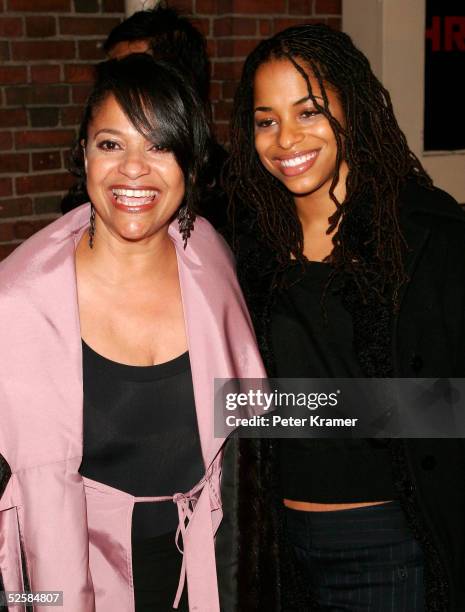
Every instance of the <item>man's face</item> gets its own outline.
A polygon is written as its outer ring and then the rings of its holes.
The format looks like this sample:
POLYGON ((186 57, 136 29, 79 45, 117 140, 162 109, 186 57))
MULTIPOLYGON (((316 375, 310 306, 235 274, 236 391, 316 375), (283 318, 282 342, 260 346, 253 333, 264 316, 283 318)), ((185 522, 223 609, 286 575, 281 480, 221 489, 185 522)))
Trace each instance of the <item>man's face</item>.
POLYGON ((141 40, 122 41, 118 43, 108 51, 108 55, 109 59, 120 59, 128 55, 135 53, 146 53, 150 52, 150 47, 148 39, 139 39, 141 40))

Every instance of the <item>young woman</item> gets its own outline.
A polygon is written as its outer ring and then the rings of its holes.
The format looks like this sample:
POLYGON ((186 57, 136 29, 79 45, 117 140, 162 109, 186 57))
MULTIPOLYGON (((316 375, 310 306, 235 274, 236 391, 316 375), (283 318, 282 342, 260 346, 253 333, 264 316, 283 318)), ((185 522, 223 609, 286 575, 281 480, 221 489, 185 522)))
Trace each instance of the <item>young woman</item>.
MULTIPOLYGON (((97 79, 86 107, 75 159, 91 201, 44 229, 18 248, 0 267, 0 335, 2 339, 0 394, 0 444, 2 481, 12 474, 0 500, 0 573, 5 591, 63 591, 63 609, 68 612, 163 611, 175 608, 219 612, 213 538, 222 516, 219 492, 223 440, 213 436, 213 378, 264 375, 249 320, 234 273, 230 252, 209 224, 194 213, 207 159, 208 127, 199 100, 177 72, 147 55, 134 55, 122 60, 112 60, 98 66, 97 79), (181 596, 186 578, 188 591, 181 596)), ((40 599, 34 601, 34 610, 45 610, 40 599)))
MULTIPOLYGON (((369 63, 347 36, 321 24, 290 28, 261 43, 247 59, 237 93, 231 133, 231 156, 227 181, 233 207, 239 276, 251 313, 268 374, 279 377, 420 377, 465 376, 465 216, 452 198, 436 188, 410 149, 395 119, 389 95, 371 71, 369 63)), ((240 442, 238 519, 239 536, 238 609, 245 610, 351 610, 401 611, 446 610, 450 612, 464 609, 465 516, 464 447, 462 439, 348 440, 304 440, 240 442)))

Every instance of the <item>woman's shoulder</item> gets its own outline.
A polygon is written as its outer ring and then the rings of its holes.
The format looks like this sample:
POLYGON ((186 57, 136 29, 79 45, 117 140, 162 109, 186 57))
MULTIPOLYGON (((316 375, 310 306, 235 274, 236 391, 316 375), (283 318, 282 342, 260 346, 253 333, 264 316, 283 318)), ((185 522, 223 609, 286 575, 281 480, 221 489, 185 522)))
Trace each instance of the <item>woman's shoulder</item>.
POLYGON ((88 222, 88 205, 83 205, 52 222, 37 232, 21 244, 4 260, 0 264, 0 285, 4 287, 9 285, 13 280, 16 287, 20 287, 22 277, 27 282, 33 277, 46 271, 47 262, 58 264, 60 254, 65 246, 69 248, 73 234, 78 233, 88 222))
POLYGON ((423 218, 424 223, 438 224, 443 220, 446 224, 449 219, 461 223, 465 223, 465 211, 449 193, 435 186, 424 186, 414 180, 410 179, 405 184, 400 194, 399 198, 401 218, 423 218))
POLYGON ((194 228, 188 242, 191 241, 192 246, 196 249, 200 249, 205 250, 213 256, 213 255, 226 258, 232 261, 233 257, 231 249, 224 236, 214 228, 212 224, 205 218, 198 215, 195 220, 194 228))

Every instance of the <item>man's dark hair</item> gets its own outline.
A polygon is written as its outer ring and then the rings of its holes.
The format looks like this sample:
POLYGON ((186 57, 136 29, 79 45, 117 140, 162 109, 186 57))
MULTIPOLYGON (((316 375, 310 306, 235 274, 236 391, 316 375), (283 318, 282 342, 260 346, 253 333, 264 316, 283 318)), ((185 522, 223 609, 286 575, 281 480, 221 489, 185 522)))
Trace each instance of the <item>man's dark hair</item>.
POLYGON ((231 130, 231 157, 227 174, 227 182, 234 219, 255 223, 260 240, 274 253, 282 268, 286 266, 291 255, 303 263, 303 233, 292 194, 266 170, 260 161, 254 147, 254 133, 253 90, 255 74, 260 66, 272 60, 289 60, 305 83, 314 106, 329 120, 337 142, 336 170, 330 189, 330 194, 337 210, 330 219, 329 232, 338 227, 333 240, 334 246, 330 259, 334 271, 333 278, 339 274, 351 278, 364 296, 374 291, 382 301, 388 291, 395 304, 400 287, 407 281, 403 265, 404 241, 399 227, 398 208, 400 190, 409 178, 430 187, 431 181, 420 162, 410 149, 395 117, 389 94, 374 74, 367 59, 354 45, 349 36, 322 24, 312 24, 289 28, 262 42, 247 58, 236 95, 231 130), (345 128, 330 113, 325 85, 336 90, 345 114, 345 128), (347 160, 348 169, 346 198, 340 203, 334 193, 339 177, 338 167, 343 159, 347 160), (313 74, 321 89, 323 100, 314 97, 308 73, 313 74))
POLYGON ((121 23, 112 30, 103 44, 103 48, 107 53, 120 42, 143 40, 147 41, 154 57, 158 59, 165 59, 179 65, 180 69, 185 73, 191 76, 194 87, 203 101, 208 103, 209 83, 209 66, 205 38, 188 19, 179 15, 175 9, 160 5, 153 9, 138 11, 121 23))
POLYGON ((73 191, 74 200, 85 202, 90 201, 87 194, 83 147, 81 143, 86 143, 89 126, 96 111, 109 95, 113 95, 120 107, 137 130, 147 139, 163 148, 172 151, 183 173, 186 185, 185 202, 192 212, 196 213, 199 194, 205 181, 205 171, 208 160, 210 141, 210 128, 201 103, 192 87, 172 65, 160 60, 156 60, 147 54, 132 54, 120 60, 108 60, 97 65, 95 82, 85 107, 78 138, 72 152, 72 164, 71 171, 78 179, 73 191))

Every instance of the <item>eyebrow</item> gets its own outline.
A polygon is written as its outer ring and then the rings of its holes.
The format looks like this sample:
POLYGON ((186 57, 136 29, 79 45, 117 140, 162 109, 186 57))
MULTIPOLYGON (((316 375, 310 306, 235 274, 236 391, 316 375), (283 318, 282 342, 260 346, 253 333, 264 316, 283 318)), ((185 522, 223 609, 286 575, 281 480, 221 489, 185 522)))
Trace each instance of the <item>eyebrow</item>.
MULTIPOLYGON (((309 100, 311 100, 310 96, 305 96, 292 104, 292 106, 297 106, 309 100)), ((265 112, 269 112, 273 110, 272 107, 268 107, 261 106, 254 108, 254 112, 261 111, 265 112)), ((315 99, 323 101, 323 98, 319 96, 314 96, 315 99)))
POLYGON ((108 133, 116 135, 121 135, 122 133, 121 131, 109 128, 102 128, 95 133, 94 138, 96 137, 103 132, 106 133, 108 133))

